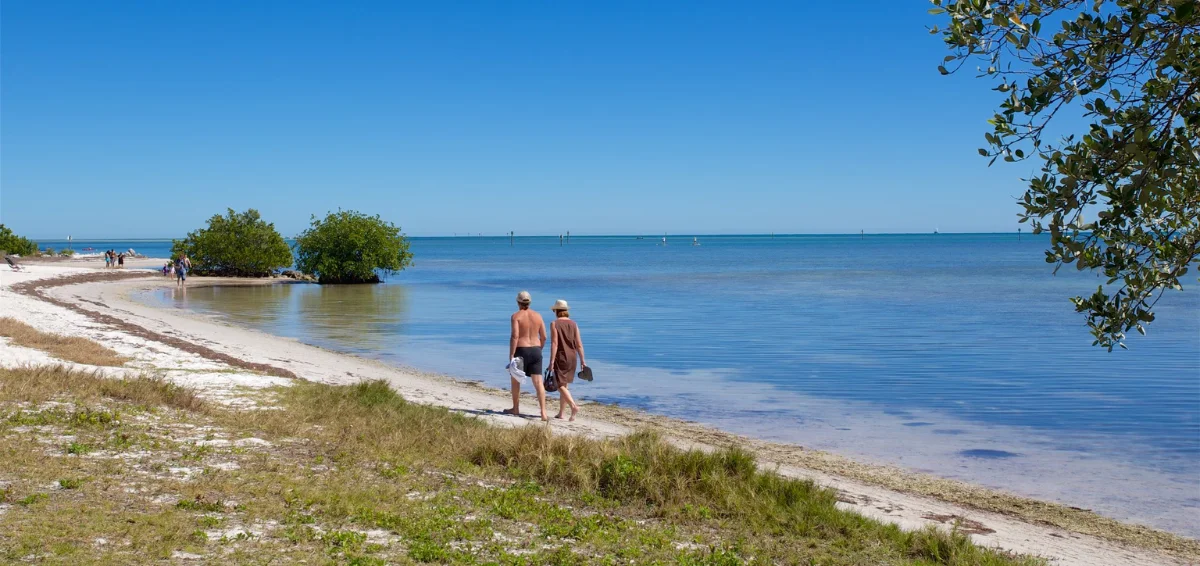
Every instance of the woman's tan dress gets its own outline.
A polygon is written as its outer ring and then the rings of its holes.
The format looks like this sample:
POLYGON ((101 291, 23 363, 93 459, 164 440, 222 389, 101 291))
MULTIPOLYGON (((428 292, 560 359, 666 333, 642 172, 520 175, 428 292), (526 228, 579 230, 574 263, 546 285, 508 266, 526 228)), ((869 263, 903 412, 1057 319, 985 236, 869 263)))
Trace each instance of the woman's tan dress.
POLYGON ((578 357, 579 344, 576 340, 577 328, 575 321, 565 318, 558 318, 552 322, 552 339, 557 349, 551 366, 560 384, 571 384, 574 380, 578 357))

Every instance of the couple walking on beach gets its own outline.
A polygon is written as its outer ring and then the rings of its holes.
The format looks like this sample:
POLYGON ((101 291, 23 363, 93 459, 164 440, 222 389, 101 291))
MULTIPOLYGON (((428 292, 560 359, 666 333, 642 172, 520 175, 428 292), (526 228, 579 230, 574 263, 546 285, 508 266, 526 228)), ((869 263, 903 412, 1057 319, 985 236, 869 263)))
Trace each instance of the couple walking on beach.
MULTIPOLYGON (((518 311, 512 315, 509 360, 520 359, 524 372, 532 381, 536 391, 542 421, 549 421, 546 409, 546 389, 542 381, 543 363, 542 354, 547 338, 545 324, 540 314, 531 308, 532 299, 529 292, 521 291, 517 296, 518 311)), ((578 326, 570 317, 569 306, 565 300, 559 300, 551 307, 556 316, 550 328, 551 351, 549 372, 554 375, 560 396, 560 410, 555 418, 563 419, 565 409, 569 404, 571 412, 569 420, 574 421, 579 408, 569 390, 569 385, 574 382, 576 363, 586 371, 583 346, 578 326)), ((519 405, 521 380, 511 375, 513 407, 504 413, 520 416, 519 405)))

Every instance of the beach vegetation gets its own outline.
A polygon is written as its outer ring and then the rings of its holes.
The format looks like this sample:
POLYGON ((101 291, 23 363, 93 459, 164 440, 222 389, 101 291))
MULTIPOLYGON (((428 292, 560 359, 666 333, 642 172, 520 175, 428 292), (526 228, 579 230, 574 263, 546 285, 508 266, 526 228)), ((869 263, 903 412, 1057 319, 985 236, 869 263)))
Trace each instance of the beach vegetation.
POLYGON ((950 50, 938 71, 949 75, 969 64, 999 92, 999 104, 980 154, 991 162, 1032 160, 1039 165, 1019 200, 1019 221, 1030 223, 1034 233, 1050 233, 1046 261, 1059 267, 1070 265, 1100 272, 1105 280, 1092 294, 1072 298, 1077 311, 1084 314, 1097 346, 1122 348, 1128 331, 1144 333, 1165 290, 1178 290, 1200 248, 1200 4, 1193 0, 1128 0, 1123 2, 1072 0, 932 0, 931 13, 945 17, 945 29, 934 28, 950 50))
POLYGON ((251 208, 240 213, 228 208, 226 215, 214 215, 207 222, 207 226, 189 233, 184 239, 172 241, 172 260, 185 254, 190 258, 193 274, 232 277, 266 277, 292 265, 294 260, 290 248, 273 224, 265 221, 257 210, 251 208))
POLYGON ((15 254, 24 256, 28 256, 36 254, 38 250, 36 242, 27 238, 16 235, 12 230, 3 224, 0 224, 0 249, 10 254, 15 254))
POLYGON ((677 448, 648 432, 606 441, 556 433, 543 426, 498 427, 451 410, 408 402, 380 381, 338 386, 306 382, 267 390, 259 407, 205 402, 187 390, 160 380, 140 378, 116 380, 57 367, 0 369, 0 413, 51 411, 66 404, 90 413, 137 414, 102 427, 70 419, 48 419, 35 436, 0 418, 0 476, 5 478, 3 498, 19 503, 0 515, 0 562, 35 556, 66 562, 157 563, 186 552, 200 559, 292 563, 612 564, 628 562, 674 564, 761 564, 1038 565, 1045 561, 980 547, 956 529, 907 531, 837 508, 837 492, 761 468, 749 454, 733 446, 711 453, 677 448), (45 447, 39 436, 71 437, 83 458, 45 447), (182 452, 200 436, 218 438, 199 456, 182 452), (118 445, 109 440, 120 434, 132 440, 118 445))
POLYGON ((82 485, 84 480, 77 478, 65 478, 59 480, 58 484, 61 489, 77 489, 82 485))
POLYGON ((6 337, 15 345, 42 351, 60 360, 88 365, 103 366, 122 366, 130 359, 95 341, 87 338, 55 334, 43 332, 29 325, 10 317, 0 317, 0 336, 6 337))
POLYGON ((76 254, 73 249, 64 249, 59 251, 58 255, 62 257, 72 257, 76 254))
POLYGON ((340 211, 328 213, 324 218, 313 217, 311 224, 296 240, 297 267, 302 272, 315 275, 320 284, 353 283, 374 283, 380 281, 380 274, 389 274, 402 270, 412 263, 412 255, 409 250, 409 243, 399 227, 377 216, 369 216, 356 211, 340 211))

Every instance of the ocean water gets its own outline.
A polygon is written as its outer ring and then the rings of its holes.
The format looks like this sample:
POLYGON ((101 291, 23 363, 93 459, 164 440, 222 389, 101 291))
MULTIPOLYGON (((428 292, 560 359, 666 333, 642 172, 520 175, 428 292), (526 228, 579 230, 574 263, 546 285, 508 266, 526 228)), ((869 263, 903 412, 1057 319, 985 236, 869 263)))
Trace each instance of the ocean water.
POLYGON ((53 240, 36 240, 39 249, 52 248, 58 251, 70 248, 75 251, 77 255, 98 255, 110 249, 120 253, 132 250, 147 257, 166 258, 170 256, 172 241, 168 239, 96 240, 77 240, 55 239, 53 240))
POLYGON ((1102 280, 1067 266, 1056 275, 1044 260, 1044 237, 987 235, 803 236, 701 236, 694 247, 691 236, 655 237, 576 237, 564 246, 556 238, 447 238, 413 239, 415 266, 376 286, 291 285, 162 291, 144 300, 194 310, 314 344, 505 387, 509 321, 517 291, 529 290, 544 317, 556 298, 569 300, 597 380, 574 388, 581 398, 633 406, 770 440, 785 441, 1057 501, 1195 537, 1200 536, 1200 302, 1194 279, 1162 299, 1148 336, 1132 336, 1127 352, 1098 349, 1067 297, 1092 291, 1102 280))

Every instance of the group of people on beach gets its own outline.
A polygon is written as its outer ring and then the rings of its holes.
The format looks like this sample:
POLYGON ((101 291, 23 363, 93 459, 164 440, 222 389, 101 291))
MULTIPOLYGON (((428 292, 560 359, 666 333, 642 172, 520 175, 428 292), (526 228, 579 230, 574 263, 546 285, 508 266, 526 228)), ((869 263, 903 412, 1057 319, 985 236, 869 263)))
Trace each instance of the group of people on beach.
MULTIPOLYGON (((579 408, 568 388, 575 381, 577 364, 581 371, 580 376, 590 381, 590 371, 585 363, 583 346, 578 325, 570 317, 570 310, 567 301, 559 299, 551 308, 556 317, 550 326, 551 348, 548 375, 560 394, 560 407, 556 418, 563 419, 566 407, 570 407, 570 421, 574 421, 579 408)), ((542 421, 549 421, 546 406, 546 385, 543 381, 543 352, 547 338, 546 326, 541 315, 531 308, 532 298, 528 291, 520 291, 516 299, 518 310, 511 316, 511 330, 509 359, 510 367, 515 363, 532 382, 536 392, 542 421)), ((513 406, 503 413, 520 416, 519 408, 521 380, 510 372, 513 406)))
POLYGON ((111 249, 104 252, 105 264, 105 268, 123 268, 126 255, 124 252, 119 253, 111 249))
POLYGON ((177 286, 185 286, 187 273, 191 269, 192 265, 189 257, 185 254, 182 254, 172 262, 168 262, 161 268, 163 275, 169 277, 173 275, 177 278, 177 286))

